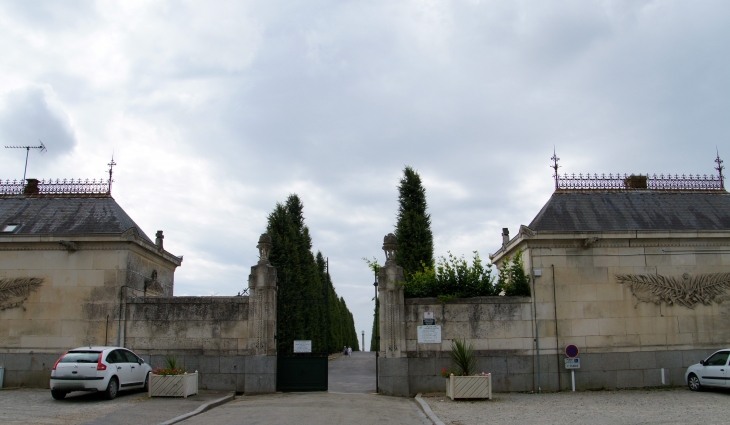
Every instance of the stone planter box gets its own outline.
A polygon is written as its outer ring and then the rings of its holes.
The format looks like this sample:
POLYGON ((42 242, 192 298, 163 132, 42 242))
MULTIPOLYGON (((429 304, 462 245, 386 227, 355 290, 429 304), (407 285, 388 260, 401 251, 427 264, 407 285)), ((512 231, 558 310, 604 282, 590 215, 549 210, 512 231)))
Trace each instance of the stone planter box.
POLYGON ((152 397, 158 396, 163 397, 185 397, 198 393, 198 372, 181 375, 170 375, 166 376, 150 373, 149 378, 149 396, 152 397))
POLYGON ((486 376, 457 376, 451 375, 447 381, 447 388, 446 393, 452 400, 457 399, 492 399, 492 392, 491 373, 486 376))

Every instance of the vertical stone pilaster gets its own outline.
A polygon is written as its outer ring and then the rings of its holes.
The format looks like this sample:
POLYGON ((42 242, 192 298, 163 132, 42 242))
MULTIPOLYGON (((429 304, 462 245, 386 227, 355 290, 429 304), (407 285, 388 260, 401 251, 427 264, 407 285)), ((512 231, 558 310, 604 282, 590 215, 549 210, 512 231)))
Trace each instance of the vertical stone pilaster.
POLYGON ((266 234, 262 234, 259 240, 258 248, 260 252, 260 259, 257 265, 252 267, 249 277, 249 301, 248 344, 249 356, 246 363, 245 393, 265 393, 276 392, 276 343, 275 336, 276 330, 277 304, 276 269, 269 263, 268 256, 271 246, 271 237, 266 234))
POLYGON ((380 305, 379 319, 380 329, 379 386, 383 394, 405 396, 409 395, 408 382, 408 360, 406 356, 404 288, 403 290, 404 276, 403 268, 396 264, 394 257, 397 246, 397 240, 393 234, 388 234, 384 239, 383 249, 386 255, 385 265, 381 268, 378 274, 378 297, 380 305))
POLYGON ((381 331, 380 340, 380 345, 381 357, 386 358, 396 358, 405 357, 405 328, 404 305, 404 291, 403 286, 404 278, 403 269, 393 262, 382 267, 378 275, 378 291, 380 306, 380 327, 381 331))

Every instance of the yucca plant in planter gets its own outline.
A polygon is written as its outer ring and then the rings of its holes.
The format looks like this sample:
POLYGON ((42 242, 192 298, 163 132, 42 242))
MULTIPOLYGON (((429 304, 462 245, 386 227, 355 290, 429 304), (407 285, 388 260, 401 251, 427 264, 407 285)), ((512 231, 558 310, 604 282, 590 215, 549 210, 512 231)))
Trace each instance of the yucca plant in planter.
POLYGON ((177 356, 167 355, 165 358, 166 366, 163 368, 156 368, 150 373, 149 386, 149 397, 158 396, 185 397, 198 393, 198 375, 197 371, 193 373, 187 373, 184 367, 180 366, 178 360, 177 356))
POLYGON ((442 371, 442 376, 448 375, 447 386, 447 396, 452 399, 471 398, 492 399, 491 373, 483 373, 475 374, 477 364, 477 360, 474 354, 473 344, 468 344, 463 340, 452 340, 451 347, 450 356, 455 368, 455 373, 451 373, 445 370, 442 371))

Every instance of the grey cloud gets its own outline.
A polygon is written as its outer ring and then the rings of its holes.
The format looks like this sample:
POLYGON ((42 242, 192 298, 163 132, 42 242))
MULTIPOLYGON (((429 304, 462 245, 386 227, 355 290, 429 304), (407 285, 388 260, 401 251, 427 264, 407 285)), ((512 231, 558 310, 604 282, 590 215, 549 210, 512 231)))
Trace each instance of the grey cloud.
MULTIPOLYGON (((38 146, 41 140, 48 149, 47 153, 42 160, 45 165, 48 161, 70 152, 77 144, 76 136, 67 113, 56 99, 50 89, 36 86, 9 92, 0 98, 0 140, 3 145, 20 146, 38 146)), ((12 153, 5 151, 3 157, 9 161, 12 153)), ((32 170, 30 161, 28 171, 32 170)))
MULTIPOLYGON (((723 156, 730 129, 727 123, 730 67, 728 4, 721 1, 678 3, 644 1, 576 2, 489 2, 257 2, 227 6, 211 2, 198 9, 193 2, 177 8, 166 2, 109 10, 98 4, 93 27, 72 36, 53 21, 46 32, 66 35, 52 48, 62 50, 70 63, 43 62, 45 56, 14 53, 30 64, 21 79, 13 67, 0 70, 30 85, 48 81, 77 122, 86 121, 78 130, 85 148, 123 132, 126 140, 167 146, 172 136, 184 169, 188 160, 209 163, 211 176, 179 176, 180 181, 160 178, 156 158, 145 158, 121 185, 139 194, 128 198, 136 220, 149 232, 164 228, 167 248, 187 257, 176 277, 180 293, 236 293, 256 257, 256 238, 265 228, 267 214, 292 191, 301 195, 315 248, 330 258, 335 285, 354 311, 358 329, 370 333, 372 277, 361 256, 382 258, 382 236, 393 229, 397 204, 396 188, 403 165, 413 165, 425 179, 439 256, 451 249, 457 256, 478 249, 484 259, 499 247, 501 226, 513 232, 530 221, 553 191, 549 158, 555 144, 564 172, 712 172, 715 145, 723 156), (89 40, 113 40, 101 47, 125 70, 114 76, 96 75, 102 71, 72 67, 73 60, 96 64, 77 50, 89 40), (219 209, 209 207, 213 193, 230 201, 219 209), (202 177, 225 190, 210 190, 198 182, 202 177), (195 187, 200 196, 180 196, 195 187), (145 209, 152 198, 160 207, 145 209), (168 218, 171 204, 177 213, 168 218)), ((0 30, 0 45, 11 49, 16 39, 0 30)), ((26 94, 28 104, 44 105, 39 99, 26 94)), ((57 20, 73 12, 73 7, 64 7, 57 20)), ((133 149, 117 142, 116 149, 133 149)))

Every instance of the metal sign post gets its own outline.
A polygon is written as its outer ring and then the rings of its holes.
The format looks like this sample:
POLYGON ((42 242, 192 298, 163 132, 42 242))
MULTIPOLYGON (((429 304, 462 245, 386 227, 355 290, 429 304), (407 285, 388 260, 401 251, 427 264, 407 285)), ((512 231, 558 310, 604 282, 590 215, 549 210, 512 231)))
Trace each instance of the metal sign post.
POLYGON ((565 354, 568 357, 564 359, 565 363, 565 368, 571 370, 572 391, 575 392, 575 369, 580 369, 580 360, 577 356, 579 352, 577 346, 570 344, 565 349, 565 354))
POLYGON ((571 370, 571 374, 572 388, 572 392, 575 392, 575 371, 573 370, 571 370))

